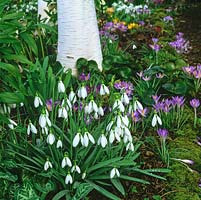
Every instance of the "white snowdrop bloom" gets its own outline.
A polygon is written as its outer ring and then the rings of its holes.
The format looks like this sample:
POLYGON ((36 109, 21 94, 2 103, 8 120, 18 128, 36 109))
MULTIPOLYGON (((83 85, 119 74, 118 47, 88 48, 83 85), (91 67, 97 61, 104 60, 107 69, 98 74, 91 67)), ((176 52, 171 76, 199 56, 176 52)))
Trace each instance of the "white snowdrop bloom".
POLYGON ((73 147, 77 147, 79 143, 79 142, 83 143, 83 136, 81 135, 82 134, 78 132, 75 136, 73 140, 73 147))
POLYGON ((67 119, 68 118, 68 114, 66 108, 64 107, 60 107, 58 110, 58 118, 62 118, 67 119))
POLYGON ((47 171, 48 169, 53 167, 50 161, 48 160, 47 160, 44 165, 44 170, 47 171))
POLYGON ((120 100, 116 100, 113 106, 113 110, 117 108, 122 112, 126 111, 125 110, 125 108, 123 104, 120 100))
POLYGON ((101 96, 104 95, 108 94, 109 95, 110 94, 109 90, 107 86, 104 85, 106 84, 101 84, 100 90, 100 94, 101 96))
POLYGON ((70 101, 68 101, 70 100, 66 98, 62 100, 62 102, 61 106, 66 108, 67 112, 68 111, 72 109, 72 105, 70 101))
POLYGON ((85 179, 86 176, 86 172, 82 173, 82 179, 85 179))
POLYGON ((132 47, 134 51, 134 49, 137 49, 137 47, 134 43, 132 47))
POLYGON ((87 91, 85 86, 80 86, 82 87, 78 89, 78 97, 81 98, 85 99, 87 96, 87 91))
POLYGON ((45 127, 43 128, 42 129, 42 134, 44 134, 48 135, 48 129, 49 128, 45 127))
POLYGON ((136 99, 134 102, 134 106, 133 104, 134 107, 133 108, 135 112, 137 109, 143 110, 143 107, 141 103, 136 99))
POLYGON ((79 173, 80 175, 81 171, 78 165, 75 164, 72 168, 71 170, 72 174, 74 171, 79 173))
POLYGON ((99 117, 98 113, 96 111, 94 114, 94 119, 98 119, 99 117))
POLYGON ((121 141, 120 134, 119 136, 118 132, 114 131, 116 132, 114 132, 116 140, 119 142, 121 141))
POLYGON ((120 127, 115 127, 114 132, 120 136, 123 136, 123 129, 120 127))
POLYGON ((106 128, 106 130, 108 133, 111 129, 114 123, 113 119, 112 121, 110 121, 106 128))
POLYGON ((109 143, 112 144, 114 142, 115 138, 114 130, 111 130, 109 133, 109 143))
POLYGON ((129 103, 129 99, 128 95, 124 92, 121 97, 121 102, 125 104, 126 105, 130 104, 129 103))
POLYGON ((126 151, 130 150, 133 151, 134 151, 134 146, 132 142, 129 142, 126 147, 126 151))
POLYGON ((27 133, 29 136, 31 132, 35 134, 37 134, 37 130, 35 126, 30 122, 29 123, 27 129, 27 133))
POLYGON ((129 120, 127 115, 121 117, 123 123, 127 128, 129 124, 129 120))
POLYGON ((131 135, 127 135, 125 134, 123 138, 124 145, 125 144, 129 142, 132 142, 133 140, 131 135))
POLYGON ((158 113, 155 113, 152 120, 152 127, 155 127, 157 123, 160 125, 162 125, 162 121, 161 118, 156 114, 158 113))
POLYGON ((65 92, 65 88, 64 83, 60 80, 58 83, 58 93, 64 93, 65 92))
POLYGON ((99 143, 97 144, 102 146, 102 148, 106 148, 104 147, 106 146, 108 142, 106 137, 103 133, 99 138, 97 143, 99 143))
POLYGON ((46 115, 42 113, 39 118, 39 124, 41 127, 42 128, 46 127, 47 122, 46 119, 46 115))
POLYGON ((92 111, 89 110, 89 106, 87 104, 84 108, 85 115, 86 114, 90 114, 92 111))
POLYGON ((42 107, 43 105, 43 103, 39 96, 36 95, 34 99, 34 107, 37 108, 41 105, 42 107))
POLYGON ((18 124, 14 121, 10 119, 9 120, 10 123, 8 125, 9 128, 13 130, 15 125, 16 127, 17 125, 18 124))
POLYGON ((63 144, 61 140, 60 139, 57 141, 56 148, 62 148, 63 146, 63 144))
POLYGON ((20 107, 23 107, 24 105, 24 103, 22 101, 20 104, 20 107))
POLYGON ((122 124, 122 122, 121 115, 118 115, 116 120, 117 122, 117 127, 119 127, 120 128, 122 124))
POLYGON ((110 177, 111 179, 115 177, 115 175, 118 177, 120 177, 120 174, 118 169, 117 168, 113 168, 110 173, 110 177))
POLYGON ((93 144, 95 144, 95 141, 93 137, 89 132, 85 132, 83 138, 82 146, 83 145, 85 147, 87 147, 89 143, 89 141, 93 144))
POLYGON ((68 97, 69 101, 74 104, 77 100, 77 98, 75 93, 72 89, 68 97))
POLYGON ((66 185, 71 184, 73 183, 73 181, 72 177, 70 173, 68 173, 65 179, 65 184, 68 184, 66 185))
POLYGON ((47 140, 46 140, 48 144, 52 145, 55 141, 55 137, 54 134, 50 133, 49 133, 47 137, 47 140))
POLYGON ((47 114, 46 116, 46 121, 49 127, 53 126, 52 125, 52 124, 47 114))
POLYGON ((62 160, 61 167, 64 168, 66 166, 72 167, 72 163, 68 156, 65 154, 63 159, 62 160))
POLYGON ((102 107, 100 106, 98 109, 98 113, 100 116, 104 116, 104 111, 102 107))
POLYGON ((123 128, 125 135, 130 136, 131 135, 130 130, 126 127, 123 128))

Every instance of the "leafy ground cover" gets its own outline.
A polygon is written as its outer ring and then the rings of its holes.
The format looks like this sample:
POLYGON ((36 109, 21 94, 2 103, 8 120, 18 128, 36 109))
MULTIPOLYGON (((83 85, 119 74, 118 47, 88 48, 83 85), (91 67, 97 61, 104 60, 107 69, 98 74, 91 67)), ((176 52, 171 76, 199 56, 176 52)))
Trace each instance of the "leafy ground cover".
POLYGON ((1 199, 71 199, 75 200, 84 199, 108 199, 147 200, 151 199, 160 200, 196 200, 201 198, 200 180, 201 152, 201 136, 199 130, 201 126, 200 105, 200 92, 201 66, 199 62, 199 30, 199 4, 189 6, 182 3, 161 0, 145 1, 96 1, 103 55, 103 72, 99 72, 95 62, 80 58, 77 63, 79 73, 77 77, 73 77, 70 71, 64 72, 62 67, 56 60, 57 32, 56 2, 49 2, 49 11, 50 21, 46 22, 37 19, 37 2, 17 1, 4 1, 0 2, 0 84, 0 145, 0 177, 1 199))

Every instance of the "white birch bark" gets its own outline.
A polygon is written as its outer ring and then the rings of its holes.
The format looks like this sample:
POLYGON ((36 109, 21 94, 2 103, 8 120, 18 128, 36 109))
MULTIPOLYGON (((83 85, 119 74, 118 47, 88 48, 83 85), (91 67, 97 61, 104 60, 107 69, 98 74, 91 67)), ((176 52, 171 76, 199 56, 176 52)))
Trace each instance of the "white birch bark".
POLYGON ((42 0, 38 0, 38 18, 40 16, 41 21, 42 20, 46 19, 49 20, 49 17, 45 11, 47 10, 48 12, 48 3, 42 0))
POLYGON ((71 68, 74 75, 76 74, 76 63, 77 59, 82 58, 89 60, 94 60, 97 62, 99 70, 102 70, 102 55, 99 34, 96 15, 94 0, 57 0, 58 24, 58 52, 57 59, 66 69, 71 68))

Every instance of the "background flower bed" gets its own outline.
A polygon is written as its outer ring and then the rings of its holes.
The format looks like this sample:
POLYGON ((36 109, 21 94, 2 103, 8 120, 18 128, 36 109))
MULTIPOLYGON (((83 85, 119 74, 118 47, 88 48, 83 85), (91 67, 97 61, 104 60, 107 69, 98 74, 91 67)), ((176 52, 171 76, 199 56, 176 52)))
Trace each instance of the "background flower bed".
MULTIPOLYGON (((82 59, 77 63, 81 75, 80 80, 72 80, 69 74, 65 75, 61 72, 61 66, 55 61, 56 55, 55 49, 57 41, 56 20, 54 13, 54 3, 52 3, 52 19, 50 24, 37 23, 34 3, 30 6, 17 2, 9 7, 2 2, 1 35, 2 46, 0 50, 1 58, 1 92, 0 99, 2 108, 1 121, 2 126, 1 130, 2 150, 1 157, 2 181, 2 198, 16 199, 20 198, 28 199, 35 198, 50 199, 58 192, 67 186, 63 183, 55 186, 55 181, 52 176, 55 164, 48 174, 44 169, 44 165, 49 167, 46 153, 39 158, 39 149, 33 145, 42 138, 44 147, 53 142, 56 148, 56 142, 50 131, 47 136, 38 134, 27 137, 27 128, 30 118, 37 127, 40 110, 34 108, 34 99, 37 92, 44 105, 51 97, 55 103, 59 96, 57 95, 58 89, 57 85, 60 79, 64 82, 67 93, 60 97, 61 99, 70 93, 70 88, 73 87, 76 93, 83 87, 88 86, 88 94, 93 93, 83 102, 85 106, 94 98, 99 103, 111 108, 116 99, 120 99, 126 104, 124 92, 131 96, 129 102, 134 108, 129 117, 129 126, 136 151, 139 143, 143 143, 140 149, 142 155, 137 160, 137 168, 145 169, 145 174, 150 175, 152 168, 165 168, 170 161, 169 167, 171 171, 167 176, 168 182, 158 183, 158 180, 139 174, 136 178, 145 179, 142 184, 148 180, 152 183, 149 187, 123 182, 125 188, 129 187, 128 191, 124 192, 117 179, 113 184, 118 190, 112 189, 109 182, 101 183, 104 187, 117 196, 125 193, 125 199, 159 198, 176 199, 199 199, 199 174, 191 170, 199 171, 200 161, 200 147, 195 143, 198 135, 197 131, 200 127, 199 110, 196 128, 193 128, 194 114, 189 102, 194 97, 199 98, 199 67, 189 73, 188 68, 181 69, 187 66, 181 54, 191 49, 184 37, 180 33, 175 39, 174 21, 175 9, 171 9, 163 2, 150 2, 146 7, 144 1, 136 2, 137 8, 131 5, 129 9, 118 9, 118 4, 111 8, 113 2, 97 4, 101 30, 104 58, 104 72, 97 75, 96 64, 82 59), (169 133, 166 142, 168 151, 163 155, 160 146, 160 139, 156 132, 159 127, 168 129, 169 133), (98 92, 90 88, 99 87, 102 82, 110 88, 111 96, 97 97, 98 92), (185 105, 174 104, 172 97, 185 96, 185 105), (169 157, 186 160, 192 160, 196 163, 192 166, 178 160, 169 160, 169 157), (156 114, 163 121, 160 127, 160 121, 153 119, 156 114), (158 122, 157 128, 151 128, 151 124, 158 122), (10 130, 6 125, 10 123, 14 129, 10 130), (161 96, 160 101, 156 100, 156 95, 161 96), (136 112, 137 99, 140 104, 136 112), (16 108, 12 108, 14 103, 18 104, 16 108), (23 17, 23 12, 27 12, 27 16, 23 17), (22 101, 24 106, 20 108, 22 101), (11 121, 7 119, 13 119, 15 123, 11 121), (16 121, 18 126, 14 128, 16 121)), ((79 188, 77 182, 70 191, 90 191, 90 187, 81 184, 79 188)), ((127 165, 133 165, 133 159, 122 164, 120 175, 128 173, 127 165)), ((60 105, 55 106, 55 112, 50 119, 55 126, 58 122, 60 127, 61 120, 53 120, 57 114, 60 105)), ((59 183, 68 178, 66 182, 70 181, 67 169, 59 179, 59 183)), ((53 132, 57 140, 61 136, 59 130, 54 127, 53 132)), ((72 130, 72 136, 76 136, 75 128, 71 128, 67 125, 63 130, 72 130)), ((78 123, 81 129, 87 128, 82 124, 88 120, 83 118, 78 123)), ((96 127, 95 115, 89 114, 90 120, 96 127)), ((118 166, 112 166, 107 171, 107 178, 110 182, 109 172, 118 166)), ((133 2, 120 3, 119 7, 125 7, 133 2)), ((100 126, 100 130, 97 134, 96 142, 104 128, 100 126)), ((167 172, 166 168, 152 172, 167 172)), ((60 153, 60 159, 59 166, 64 155, 60 153)), ((65 118, 64 110, 60 116, 65 118)), ((51 104, 47 104, 47 109, 51 107, 51 104)), ((132 151, 132 145, 127 147, 132 151)), ((110 197, 117 198, 107 193, 110 197)), ((112 119, 109 113, 107 117, 112 119)), ((119 115, 114 113, 114 117, 119 115)), ((106 142, 102 142, 103 147, 106 142)), ((118 146, 118 142, 114 144, 118 146)))

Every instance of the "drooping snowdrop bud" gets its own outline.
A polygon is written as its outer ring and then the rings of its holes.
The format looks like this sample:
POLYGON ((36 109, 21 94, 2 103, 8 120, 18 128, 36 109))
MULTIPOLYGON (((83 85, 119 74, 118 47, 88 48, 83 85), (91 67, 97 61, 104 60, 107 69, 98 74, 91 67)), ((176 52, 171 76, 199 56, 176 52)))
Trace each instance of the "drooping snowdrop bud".
POLYGON ((35 134, 37 134, 37 130, 35 126, 30 122, 32 121, 30 121, 27 128, 27 133, 29 136, 31 132, 35 134))
POLYGON ((117 125, 114 130, 114 132, 118 134, 119 136, 123 136, 123 129, 121 127, 117 127, 117 125))
POLYGON ((67 153, 65 153, 64 156, 63 160, 62 158, 62 162, 61 165, 63 169, 66 165, 67 166, 72 167, 72 163, 70 159, 69 158, 67 153))
POLYGON ((129 142, 126 147, 126 151, 130 150, 133 151, 134 151, 134 146, 132 142, 129 142))
POLYGON ((48 126, 51 127, 52 125, 52 124, 47 114, 46 115, 46 121, 48 126))
POLYGON ((77 163, 75 163, 71 170, 72 174, 74 171, 79 173, 80 175, 81 171, 78 165, 75 164, 77 163))
POLYGON ((76 94, 75 94, 73 90, 71 90, 71 91, 68 98, 70 102, 74 104, 77 100, 76 94))
POLYGON ((111 179, 115 177, 115 175, 118 177, 120 177, 120 174, 117 168, 113 168, 110 173, 110 177, 111 179))
POLYGON ((117 127, 119 127, 120 128, 122 123, 121 116, 119 113, 116 120, 117 122, 117 127))
POLYGON ((131 135, 127 135, 125 134, 123 138, 124 145, 125 144, 129 142, 133 142, 131 141, 133 140, 131 135))
POLYGON ((116 100, 113 106, 113 110, 118 108, 121 112, 124 112, 125 110, 125 108, 122 102, 118 99, 119 100, 116 100))
POLYGON ((58 86, 58 93, 64 93, 65 92, 65 88, 64 83, 60 80, 59 79, 58 86))
POLYGON ((68 100, 70 99, 65 98, 64 100, 63 98, 62 105, 61 103, 62 107, 65 107, 67 111, 68 111, 72 109, 72 105, 70 101, 68 100))
POLYGON ((82 172, 82 179, 84 180, 86 176, 86 170, 83 174, 82 172))
POLYGON ((110 131, 114 123, 113 119, 112 121, 109 121, 111 122, 107 125, 106 130, 108 133, 110 131))
POLYGON ((99 138, 97 143, 99 143, 97 144, 102 146, 102 148, 106 148, 104 147, 106 146, 108 142, 106 136, 103 134, 101 134, 101 136, 99 138))
POLYGON ((107 86, 104 85, 106 84, 101 84, 100 90, 100 94, 101 96, 104 95, 108 94, 108 96, 110 92, 109 91, 109 90, 107 86))
POLYGON ((121 97, 121 102, 126 105, 130 104, 129 103, 129 98, 127 94, 125 93, 127 92, 124 92, 121 97))
POLYGON ((35 98, 34 99, 34 107, 37 108, 41 105, 42 107, 43 105, 43 103, 40 97, 36 94, 35 98))
POLYGON ((155 113, 152 120, 152 127, 155 127, 157 123, 160 125, 162 125, 162 121, 161 118, 156 114, 158 113, 155 113))
POLYGON ((68 173, 65 179, 65 184, 68 184, 66 185, 71 184, 73 183, 73 181, 72 177, 70 173, 68 173))
POLYGON ((125 134, 128 136, 132 135, 131 134, 130 131, 127 127, 123 127, 125 128, 123 129, 125 134))
POLYGON ((112 144, 114 142, 115 138, 114 130, 111 130, 109 134, 109 143, 112 144))
POLYGON ((48 160, 50 159, 47 159, 44 165, 44 170, 47 171, 48 169, 53 167, 50 161, 48 160))
POLYGON ((137 109, 143 110, 143 107, 141 103, 136 99, 134 102, 134 106, 133 104, 134 107, 133 108, 135 112, 137 109))
POLYGON ((39 118, 39 124, 41 127, 42 128, 46 127, 47 122, 46 119, 46 115, 42 113, 39 118))
POLYGON ((83 139, 83 135, 82 137, 81 133, 78 132, 75 136, 73 140, 73 147, 77 147, 80 141, 82 144, 83 139))
POLYGON ((129 120, 127 115, 121 117, 123 123, 127 128, 129 124, 129 120))
POLYGON ((85 86, 80 86, 82 87, 78 89, 78 97, 84 99, 87 97, 87 91, 85 86))
POLYGON ((104 111, 102 107, 100 106, 98 109, 98 113, 100 116, 104 116, 104 111))
POLYGON ((48 144, 52 145, 55 141, 55 137, 53 133, 49 133, 47 137, 47 140, 46 140, 48 144))
POLYGON ((9 128, 13 130, 15 125, 16 127, 17 125, 18 124, 14 121, 10 119, 9 120, 10 123, 8 125, 9 128))
POLYGON ((63 144, 60 138, 59 138, 58 142, 57 140, 56 148, 62 148, 63 146, 63 144))

